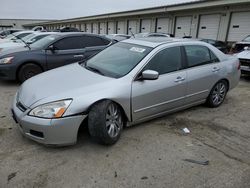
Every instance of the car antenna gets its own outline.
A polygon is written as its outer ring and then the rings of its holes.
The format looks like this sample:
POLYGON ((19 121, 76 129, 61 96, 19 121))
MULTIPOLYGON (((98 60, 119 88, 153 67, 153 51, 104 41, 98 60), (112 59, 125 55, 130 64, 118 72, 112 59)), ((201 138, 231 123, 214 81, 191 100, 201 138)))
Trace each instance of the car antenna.
POLYGON ((130 30, 129 30, 133 37, 134 39, 135 37, 134 33, 130 30))
POLYGON ((18 36, 17 36, 12 33, 10 33, 18 39, 22 41, 29 49, 30 50, 31 50, 30 45, 23 40, 23 39, 18 36))

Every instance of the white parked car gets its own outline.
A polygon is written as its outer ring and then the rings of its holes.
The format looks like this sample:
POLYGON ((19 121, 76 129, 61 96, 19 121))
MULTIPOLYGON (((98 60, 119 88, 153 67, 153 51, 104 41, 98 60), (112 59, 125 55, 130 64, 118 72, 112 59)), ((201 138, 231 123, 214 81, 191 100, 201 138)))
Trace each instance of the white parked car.
POLYGON ((237 54, 238 59, 239 58, 241 65, 241 72, 242 74, 246 74, 250 75, 250 49, 249 47, 245 47, 244 49, 245 50, 237 54))

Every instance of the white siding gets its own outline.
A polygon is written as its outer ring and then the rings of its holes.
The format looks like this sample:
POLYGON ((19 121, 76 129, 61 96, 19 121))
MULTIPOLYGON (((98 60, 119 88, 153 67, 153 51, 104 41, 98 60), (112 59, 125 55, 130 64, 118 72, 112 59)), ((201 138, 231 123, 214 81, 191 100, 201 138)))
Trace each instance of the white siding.
POLYGON ((235 13, 232 13, 231 21, 229 29, 228 37, 228 41, 240 41, 248 35, 250 34, 250 12, 239 12, 235 13))
POLYGON ((115 22, 108 22, 108 34, 115 34, 116 33, 115 26, 115 22))
POLYGON ((190 36, 191 34, 191 27, 192 17, 190 16, 186 16, 184 17, 177 17, 176 20, 175 33, 175 37, 177 37, 190 36))
POLYGON ((198 38, 214 39, 215 41, 217 38, 219 29, 220 21, 221 18, 219 14, 213 14, 211 15, 201 15, 200 18, 199 29, 198 34, 198 38))
POLYGON ((140 29, 142 33, 145 32, 150 32, 151 30, 151 19, 142 19, 141 22, 141 28, 140 29))
POLYGON ((117 24, 117 33, 120 34, 126 34, 125 23, 125 21, 118 21, 117 24))
POLYGON ((170 23, 169 18, 159 18, 157 19, 157 23, 156 32, 170 33, 169 32, 169 25, 170 23))

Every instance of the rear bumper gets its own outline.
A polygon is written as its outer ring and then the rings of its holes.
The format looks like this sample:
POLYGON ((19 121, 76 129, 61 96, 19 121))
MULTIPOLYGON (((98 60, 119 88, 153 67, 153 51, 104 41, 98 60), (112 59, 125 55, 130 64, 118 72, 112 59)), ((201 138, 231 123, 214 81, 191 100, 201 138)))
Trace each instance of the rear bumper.
POLYGON ((0 65, 0 79, 5 80, 15 80, 16 78, 16 68, 12 66, 6 65, 0 65))
POLYGON ((56 119, 48 119, 33 117, 28 115, 29 109, 23 112, 16 106, 16 101, 14 101, 12 108, 12 112, 13 118, 18 125, 19 129, 24 136, 37 142, 48 145, 71 145, 77 142, 77 138, 78 130, 83 120, 85 119, 86 115, 79 115, 68 117, 56 119))

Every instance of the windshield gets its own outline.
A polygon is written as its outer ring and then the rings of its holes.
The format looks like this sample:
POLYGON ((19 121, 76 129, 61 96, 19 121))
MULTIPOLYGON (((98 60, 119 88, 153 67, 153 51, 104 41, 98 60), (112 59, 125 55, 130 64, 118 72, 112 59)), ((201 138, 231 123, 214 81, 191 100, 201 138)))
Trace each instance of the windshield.
POLYGON ((250 42, 250 36, 248 36, 244 39, 242 40, 245 42, 250 42))
POLYGON ((38 35, 35 34, 30 34, 28 35, 21 39, 26 42, 30 40, 32 38, 38 35))
POLYGON ((35 48, 42 48, 46 47, 54 41, 55 41, 61 36, 54 34, 52 35, 50 35, 43 38, 39 40, 38 40, 30 45, 30 47, 35 48))
POLYGON ((119 78, 125 75, 131 71, 152 49, 153 48, 133 44, 125 43, 117 43, 102 51, 92 58, 86 62, 85 66, 87 70, 88 69, 110 77, 119 78))

